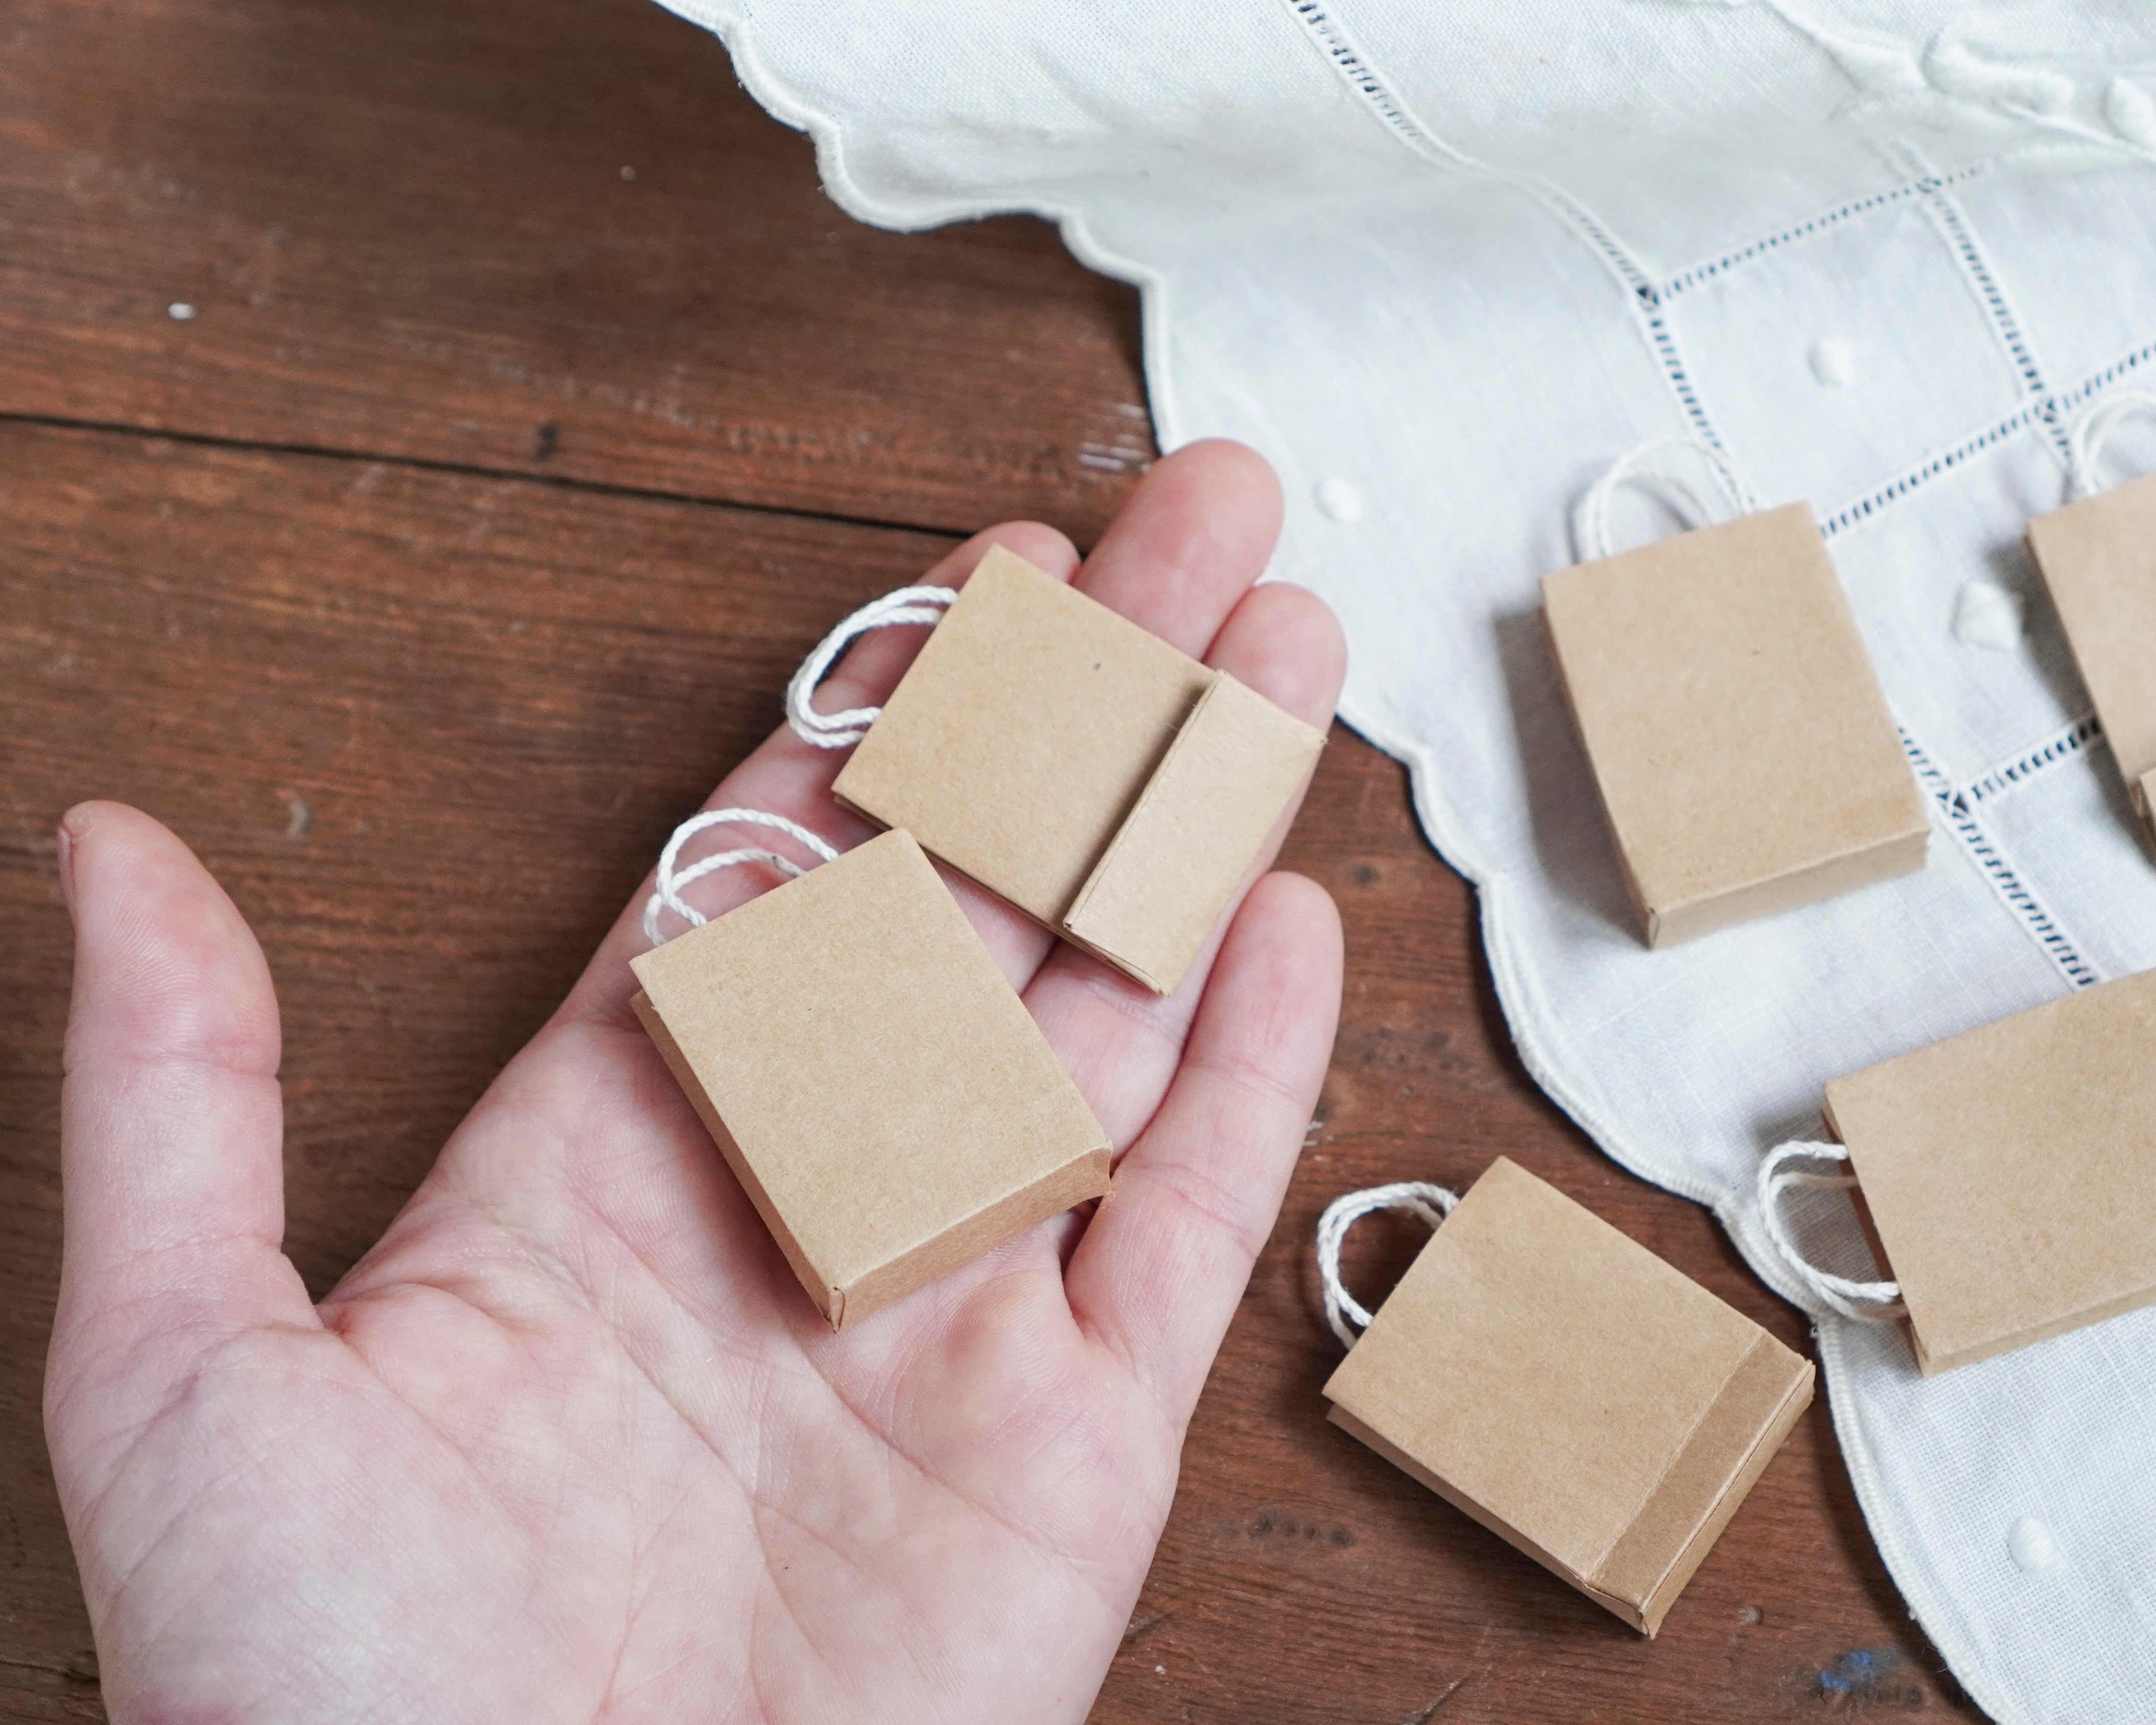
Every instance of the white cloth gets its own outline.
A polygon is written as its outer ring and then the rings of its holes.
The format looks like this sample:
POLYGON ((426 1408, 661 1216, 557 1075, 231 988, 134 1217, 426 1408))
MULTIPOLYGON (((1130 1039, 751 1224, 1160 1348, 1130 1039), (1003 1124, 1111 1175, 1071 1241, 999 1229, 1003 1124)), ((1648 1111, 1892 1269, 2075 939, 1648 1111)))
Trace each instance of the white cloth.
MULTIPOLYGON (((2064 501, 2066 427, 2092 402, 2156 377, 2156 8, 2077 0, 1973 8, 1932 0, 1524 0, 1514 4, 1348 0, 669 0, 728 39, 744 81, 775 115, 814 134, 829 192, 858 217, 901 228, 1022 208, 1054 216, 1082 259, 1143 288, 1148 384, 1163 445, 1224 433, 1263 449, 1286 481, 1289 517, 1274 572, 1319 590, 1342 616, 1353 651, 1343 716, 1412 768, 1419 815, 1441 853, 1477 884, 1497 990, 1529 1067, 1549 1093, 1628 1168, 1714 1208, 1754 1268, 1786 1297, 1799 1292, 1764 1246, 1751 1193, 1766 1147, 1815 1131, 1825 1079, 2104 978, 2156 965, 2156 884, 2051 611, 2019 545, 2025 518, 2064 501), (1671 435, 1718 443, 1753 497, 1814 504, 1935 816, 1924 873, 1665 952, 1642 947, 1537 621, 1538 576, 1571 560, 1568 513, 1584 487, 1635 444, 1671 435), (2023 598, 2026 637, 2014 639, 2011 603, 1962 604, 1973 579, 2023 598), (1989 619, 1958 638, 1958 609, 1989 619)), ((1922 1380, 1900 1332, 1814 1312, 1835 1421, 1866 1517, 1903 1594, 1971 1695, 1999 1721, 2116 1722, 2156 1715, 2156 1310, 1922 1380)), ((1828 1266, 1871 1273, 1843 1197, 1820 1198, 1810 1230, 1828 1266)), ((2114 436, 2112 475, 2156 464, 2156 423, 2114 436)), ((1619 501, 1620 542, 1666 530, 1644 503, 1619 501)))

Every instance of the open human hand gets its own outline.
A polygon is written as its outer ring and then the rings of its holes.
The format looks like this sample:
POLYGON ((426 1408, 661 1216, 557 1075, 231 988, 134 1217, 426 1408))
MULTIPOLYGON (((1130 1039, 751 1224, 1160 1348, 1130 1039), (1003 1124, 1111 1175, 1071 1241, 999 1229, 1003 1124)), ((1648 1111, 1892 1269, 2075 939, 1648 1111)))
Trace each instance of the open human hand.
MULTIPOLYGON (((1322 1080, 1339 1002, 1339 930, 1324 892, 1286 874, 1260 879, 1174 996, 1154 997, 953 875, 951 886, 1123 1155, 1110 1199, 1018 1239, 840 1335, 824 1326, 629 1009, 640 893, 561 1008, 477 1104, 387 1234, 317 1307, 284 1255, 278 1014, 262 955, 234 907, 177 838, 132 809, 90 803, 66 816, 59 853, 78 939, 64 1099, 65 1260, 47 1381, 46 1427, 116 1725, 248 1722, 1047 1721, 1082 1717, 1119 1642, 1169 1507, 1185 1424, 1278 1205, 1322 1080)), ((1309 593, 1253 585, 1278 531, 1278 488, 1250 451, 1209 443, 1158 463, 1086 563, 1050 529, 1010 525, 976 537, 926 578, 953 584, 996 540, 1315 723, 1329 716, 1343 670, 1337 625, 1309 593)), ((869 833, 828 795, 842 758, 780 731, 729 776, 712 800, 785 814, 844 845, 869 833)), ((921 637, 895 629, 860 643, 819 704, 854 706, 886 696, 921 637)), ((709 877, 695 896, 713 915, 778 879, 750 866, 709 877)))

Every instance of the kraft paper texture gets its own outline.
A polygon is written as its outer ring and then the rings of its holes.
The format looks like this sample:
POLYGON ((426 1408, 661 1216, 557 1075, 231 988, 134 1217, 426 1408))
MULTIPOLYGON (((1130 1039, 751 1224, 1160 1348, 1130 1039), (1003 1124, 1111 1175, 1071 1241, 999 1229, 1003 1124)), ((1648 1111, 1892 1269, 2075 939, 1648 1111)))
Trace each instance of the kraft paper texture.
POLYGON ((1827 1119, 1848 1150, 1876 1241, 1902 1291, 1918 1363, 1927 1376, 2156 1301, 2156 972, 2144 972, 2049 1003, 1844 1077, 1826 1086, 1827 1119))
POLYGON ((2150 474, 2031 521, 2026 531, 2029 547, 2046 583, 2135 809, 2156 839, 2156 814, 2149 803, 2151 779, 2156 778, 2156 680, 2149 670, 2156 651, 2156 475, 2150 474))
POLYGON ((1619 1616, 1650 1636, 1810 1399, 1815 1369, 1747 1318, 1553 1189, 1502 1158, 1463 1196, 1325 1387, 1334 1421, 1619 1616))
POLYGON ((841 1328, 1040 1221, 1107 1190, 1111 1144, 918 845, 905 832, 890 832, 630 961, 642 988, 635 1009, 820 1312, 841 1328))
POLYGON ((1919 793, 1845 598, 1808 506, 1797 503, 1548 575, 1542 583, 1548 639, 1603 801, 1633 902, 1651 947, 1666 946, 1921 868, 1929 827, 1919 793))

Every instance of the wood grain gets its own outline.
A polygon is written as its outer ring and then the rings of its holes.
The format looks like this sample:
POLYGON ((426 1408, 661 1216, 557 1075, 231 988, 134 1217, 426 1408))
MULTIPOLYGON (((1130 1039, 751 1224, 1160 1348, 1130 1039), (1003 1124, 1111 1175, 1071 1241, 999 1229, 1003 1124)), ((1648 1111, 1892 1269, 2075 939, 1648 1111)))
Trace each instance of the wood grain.
MULTIPOLYGON (((285 1014, 289 1249, 318 1291, 370 1244, 490 1075, 542 1018, 679 814, 778 718, 782 683, 807 644, 850 604, 912 577, 957 529, 1034 512, 1089 541, 1144 457, 1130 295, 1079 270, 1036 223, 999 221, 909 239, 855 228, 819 198, 806 145, 752 109, 709 39, 646 4, 160 0, 121 13, 77 0, 22 0, 7 25, 18 76, 0 129, 0 413, 139 429, 0 424, 0 1720, 101 1717, 90 1639, 38 1432, 38 1383, 58 1255, 57 1095, 69 949, 49 836, 66 803, 95 793, 138 802, 194 843, 263 937, 285 1014)), ((1095 1717, 1106 1725, 1220 1722, 1726 1721, 1872 1712, 1976 1717, 1912 1627, 1863 1531, 1822 1404, 1804 1423, 1650 1645, 1325 1423, 1317 1391, 1336 1355, 1317 1314, 1307 1239, 1322 1204, 1348 1188, 1409 1176, 1465 1184, 1496 1153, 1512 1155, 1800 1348, 1803 1324, 1750 1278, 1705 1213, 1617 1171, 1536 1093, 1513 1058, 1478 950, 1472 895, 1419 839, 1397 768, 1337 731, 1289 856, 1340 900, 1350 946, 1344 1023, 1310 1148, 1194 1424, 1173 1518, 1095 1717)), ((1373 1299, 1420 1243, 1411 1223, 1375 1218, 1350 1242, 1350 1277, 1373 1299)))
POLYGON ((809 141, 773 124, 739 89, 716 39, 642 0, 155 0, 120 9, 83 0, 19 0, 7 16, 11 95, 1 118, 0 410, 566 476, 706 497, 948 528, 1045 514, 1092 536, 1152 445, 1137 367, 1136 303, 1127 290, 1071 266, 1052 230, 1035 220, 995 219, 907 239, 854 223, 820 194, 809 141))

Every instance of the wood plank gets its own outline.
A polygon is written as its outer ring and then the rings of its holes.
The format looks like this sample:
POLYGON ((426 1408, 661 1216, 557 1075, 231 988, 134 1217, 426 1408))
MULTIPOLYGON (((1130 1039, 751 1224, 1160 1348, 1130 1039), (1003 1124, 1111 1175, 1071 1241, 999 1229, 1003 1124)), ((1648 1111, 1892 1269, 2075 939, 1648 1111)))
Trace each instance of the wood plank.
POLYGON ((778 126, 742 91, 715 37, 639 0, 385 0, 357 8, 326 0, 160 0, 122 10, 78 0, 26 0, 10 9, 11 98, 0 118, 0 410, 295 446, 379 453, 950 529, 1034 515, 1091 542, 1152 446, 1138 371, 1136 295, 1079 268, 1042 223, 1003 218, 906 238, 855 224, 821 195, 808 140, 778 126))
MULTIPOLYGON (((778 718, 782 684, 803 649, 847 606, 913 576, 944 542, 929 536, 322 458, 208 449, 130 435, 0 428, 0 543, 9 547, 0 630, 0 894, 12 938, 0 944, 0 1719, 45 1722, 98 1717, 89 1638, 37 1431, 38 1380, 58 1253, 57 1088, 68 952, 49 833, 66 803, 93 792, 139 802, 195 843, 262 935, 285 1013, 290 1250, 320 1291, 372 1240, 461 1112, 547 1009, 678 815, 778 718)), ((1806 1346, 1802 1322, 1752 1280, 1703 1211, 1615 1170, 1534 1091, 1512 1055, 1477 950, 1471 894, 1421 842, 1395 766, 1337 730, 1290 858, 1332 890, 1347 918, 1350 977, 1341 1038, 1312 1145, 1197 1416, 1168 1532, 1095 1716, 1106 1725, 1175 1721, 1734 1721, 1872 1707, 1974 1718, 1907 1620, 1861 1526, 1821 1404, 1649 1645, 1327 1424, 1318 1389, 1337 1352, 1318 1317, 1308 1240, 1318 1209, 1346 1189, 1409 1176, 1464 1184, 1500 1152, 1558 1183, 1790 1342, 1806 1346)), ((1412 1224, 1378 1218, 1350 1242, 1350 1276, 1373 1300, 1419 1243, 1412 1224)))

